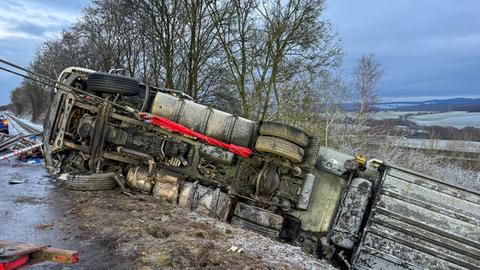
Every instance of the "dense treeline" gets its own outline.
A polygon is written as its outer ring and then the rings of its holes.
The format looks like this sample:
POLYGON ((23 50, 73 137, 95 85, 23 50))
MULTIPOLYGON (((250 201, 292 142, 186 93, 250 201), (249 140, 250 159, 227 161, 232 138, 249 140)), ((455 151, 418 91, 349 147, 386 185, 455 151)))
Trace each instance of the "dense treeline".
MULTIPOLYGON (((56 78, 65 67, 78 66, 100 71, 108 71, 114 68, 124 68, 127 76, 133 76, 145 83, 183 91, 202 103, 254 120, 278 120, 298 126, 321 138, 325 145, 329 145, 329 140, 347 142, 351 138, 361 141, 365 139, 363 125, 376 99, 377 83, 384 71, 372 55, 362 56, 353 72, 353 80, 350 85, 344 82, 338 70, 342 56, 342 50, 337 36, 330 22, 323 18, 326 0, 231 0, 95 0, 84 12, 80 20, 62 33, 59 38, 45 42, 35 55, 30 68, 34 71, 56 78), (353 120, 349 119, 346 131, 344 107, 352 102, 352 97, 361 105, 353 120)), ((33 121, 41 119, 49 105, 50 89, 31 81, 25 81, 10 95, 17 113, 31 113, 33 121)))
MULTIPOLYGON (((298 0, 286 1, 264 0, 211 1, 207 0, 139 0, 95 0, 84 12, 83 17, 69 29, 65 30, 58 39, 46 42, 38 51, 31 65, 30 69, 55 78, 67 66, 79 66, 101 71, 108 71, 113 68, 124 68, 127 75, 136 77, 143 82, 184 91, 199 101, 210 104, 255 120, 289 117, 293 114, 308 117, 305 113, 318 97, 314 88, 329 70, 339 65, 341 57, 341 50, 331 24, 322 17, 325 9, 324 0, 298 0)), ((34 117, 42 114, 48 105, 48 88, 25 80, 12 94, 12 102, 19 113, 31 111, 34 117)))

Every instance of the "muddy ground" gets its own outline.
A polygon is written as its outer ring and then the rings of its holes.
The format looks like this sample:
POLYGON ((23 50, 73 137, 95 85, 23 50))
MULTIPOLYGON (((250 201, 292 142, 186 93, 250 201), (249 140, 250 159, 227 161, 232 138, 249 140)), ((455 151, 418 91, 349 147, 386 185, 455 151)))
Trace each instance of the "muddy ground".
POLYGON ((100 192, 82 192, 66 190, 57 180, 48 177, 42 166, 3 162, 0 165, 0 188, 2 195, 0 199, 0 239, 53 245, 52 246, 80 251, 80 262, 73 266, 62 266, 48 263, 36 266, 32 269, 332 269, 326 262, 322 262, 303 252, 298 248, 263 237, 257 234, 174 206, 142 194, 131 197, 124 195, 118 189, 100 192), (13 180, 25 180, 25 183, 12 185, 7 182, 13 180), (242 251, 231 251, 236 248, 242 251))

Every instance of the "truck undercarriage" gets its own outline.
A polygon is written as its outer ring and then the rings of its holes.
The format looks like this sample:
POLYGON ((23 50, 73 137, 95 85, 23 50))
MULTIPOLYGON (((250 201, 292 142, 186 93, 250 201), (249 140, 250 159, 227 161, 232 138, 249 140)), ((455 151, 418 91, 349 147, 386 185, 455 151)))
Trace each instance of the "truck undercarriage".
POLYGON ((373 269, 413 268, 417 267, 437 269, 480 269, 480 195, 440 183, 430 178, 373 160, 368 161, 346 155, 321 147, 318 140, 299 129, 277 122, 258 123, 198 104, 180 92, 141 84, 135 79, 114 74, 101 73, 81 68, 68 68, 62 74, 45 123, 44 134, 44 145, 47 167, 52 174, 65 174, 65 184, 73 189, 82 190, 109 189, 119 185, 128 193, 127 189, 144 192, 178 205, 255 231, 266 236, 300 246, 306 251, 328 260, 343 268, 373 269), (447 203, 438 203, 435 198, 442 196, 447 203))

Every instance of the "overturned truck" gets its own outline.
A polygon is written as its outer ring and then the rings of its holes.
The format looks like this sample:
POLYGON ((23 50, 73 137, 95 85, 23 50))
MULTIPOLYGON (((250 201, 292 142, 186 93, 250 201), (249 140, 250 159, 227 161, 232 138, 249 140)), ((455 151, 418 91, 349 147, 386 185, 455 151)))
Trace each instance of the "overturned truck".
POLYGON ((343 154, 320 146, 319 140, 297 128, 277 122, 258 123, 196 103, 182 92, 145 85, 132 78, 116 74, 96 72, 88 69, 72 67, 62 71, 44 127, 44 149, 48 169, 52 173, 66 175, 66 185, 72 189, 85 190, 109 189, 118 186, 144 192, 191 210, 220 219, 297 246, 342 268, 369 269, 480 269, 480 195, 408 170, 388 165, 378 160, 368 160, 343 154))

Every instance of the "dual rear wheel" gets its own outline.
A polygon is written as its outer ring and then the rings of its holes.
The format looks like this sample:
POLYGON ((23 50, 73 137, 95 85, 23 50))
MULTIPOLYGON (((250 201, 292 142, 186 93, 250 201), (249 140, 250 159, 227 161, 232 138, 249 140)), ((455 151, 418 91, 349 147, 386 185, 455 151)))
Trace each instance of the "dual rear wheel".
POLYGON ((303 160, 305 152, 305 148, 309 142, 309 137, 307 133, 300 129, 283 123, 266 121, 261 124, 259 132, 260 135, 255 144, 255 149, 260 152, 277 155, 288 159, 293 163, 301 163, 303 160))

